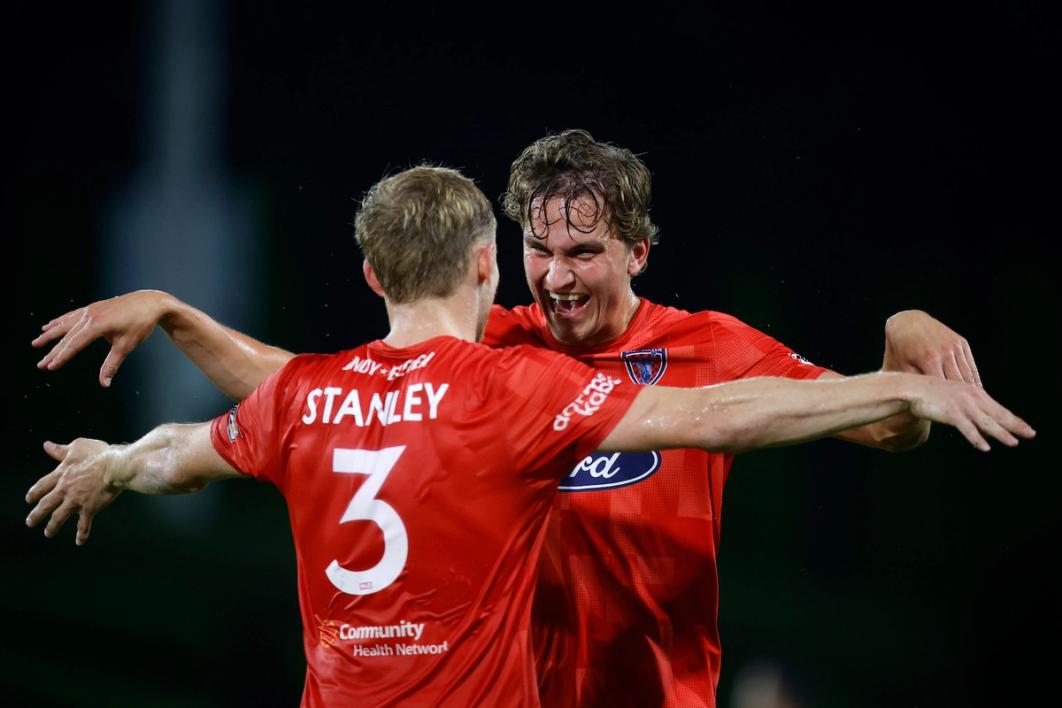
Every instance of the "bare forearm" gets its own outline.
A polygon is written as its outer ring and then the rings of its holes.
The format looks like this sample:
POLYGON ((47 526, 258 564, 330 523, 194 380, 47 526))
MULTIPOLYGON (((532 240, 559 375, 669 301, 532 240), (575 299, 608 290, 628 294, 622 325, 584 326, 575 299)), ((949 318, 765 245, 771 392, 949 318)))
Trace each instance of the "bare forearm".
POLYGON ((720 449, 736 451, 796 443, 833 434, 840 431, 878 421, 905 412, 909 406, 902 393, 903 379, 899 375, 871 374, 837 381, 804 381, 764 378, 716 387, 708 405, 726 419, 720 449))
POLYGON ((221 391, 234 400, 242 400, 270 375, 293 357, 292 353, 265 344, 220 324, 201 311, 174 298, 169 299, 165 314, 159 319, 159 324, 175 344, 221 391))
POLYGON ((839 432, 834 437, 851 442, 892 452, 900 452, 912 449, 926 442, 930 435, 932 425, 931 421, 916 418, 908 413, 901 413, 878 422, 839 432))
POLYGON ((46 442, 43 449, 60 464, 53 471, 39 479, 27 492, 26 502, 36 504, 25 522, 31 527, 48 518, 45 536, 53 536, 71 515, 78 515, 77 544, 82 544, 88 539, 93 517, 126 489, 152 495, 194 492, 212 480, 243 476, 223 459, 213 447, 209 423, 187 425, 163 425, 130 445, 110 445, 100 440, 79 438, 66 445, 46 442))
POLYGON ((904 390, 907 374, 868 374, 840 380, 801 381, 781 378, 758 378, 727 383, 700 389, 647 389, 641 393, 629 413, 603 446, 622 445, 608 449, 639 449, 643 447, 691 447, 730 452, 797 443, 882 419, 906 410, 908 405, 904 390))
MULTIPOLYGON (((837 432, 835 437, 851 442, 892 452, 898 452, 911 449, 925 442, 930 435, 931 425, 929 420, 920 419, 905 411, 876 422, 837 432)), ((821 376, 819 380, 844 379, 843 375, 828 371, 821 376)), ((882 367, 885 372, 897 372, 899 368, 890 366, 887 358, 886 365, 882 367)))
POLYGON ((212 480, 242 476, 219 456, 213 447, 210 437, 210 423, 170 424, 159 426, 137 441, 126 446, 114 446, 107 451, 110 456, 103 472, 103 482, 115 491, 130 490, 150 495, 177 494, 197 491, 212 480))

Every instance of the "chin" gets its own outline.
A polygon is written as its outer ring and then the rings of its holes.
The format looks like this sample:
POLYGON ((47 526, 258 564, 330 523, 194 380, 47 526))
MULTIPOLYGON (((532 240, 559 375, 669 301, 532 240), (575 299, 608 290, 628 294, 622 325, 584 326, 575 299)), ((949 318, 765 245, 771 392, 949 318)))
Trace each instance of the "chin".
POLYGON ((580 336, 578 328, 567 326, 556 326, 551 321, 550 326, 551 335, 559 342, 569 345, 579 344, 582 339, 580 336))

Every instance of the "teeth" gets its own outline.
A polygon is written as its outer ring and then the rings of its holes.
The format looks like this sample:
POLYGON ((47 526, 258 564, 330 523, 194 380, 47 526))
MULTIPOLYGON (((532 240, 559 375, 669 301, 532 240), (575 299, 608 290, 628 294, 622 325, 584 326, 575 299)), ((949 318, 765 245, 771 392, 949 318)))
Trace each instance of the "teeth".
POLYGON ((552 299, 562 301, 576 301, 580 299, 585 296, 578 294, 561 294, 550 292, 549 294, 552 299))

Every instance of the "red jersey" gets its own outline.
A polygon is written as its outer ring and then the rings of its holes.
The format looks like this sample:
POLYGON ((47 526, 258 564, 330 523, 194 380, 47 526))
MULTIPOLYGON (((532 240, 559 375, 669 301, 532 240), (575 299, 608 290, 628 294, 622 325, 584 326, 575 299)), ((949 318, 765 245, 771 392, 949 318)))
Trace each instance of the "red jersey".
MULTIPOLYGON (((653 706, 714 707, 720 662, 720 642, 717 624, 718 586, 716 563, 723 487, 734 456, 692 449, 645 453, 596 452, 578 462, 563 479, 548 526, 532 614, 532 626, 542 703, 548 706, 653 706)), ((613 376, 643 385, 704 386, 753 376, 819 377, 826 369, 812 365, 775 340, 729 316, 715 312, 691 313, 643 301, 626 331, 619 339, 598 347, 579 349, 563 346, 552 337, 538 306, 492 310, 484 342, 496 346, 524 343, 561 351, 613 376)))
POLYGON ((449 337, 439 337, 399 350, 377 341, 339 354, 298 356, 211 427, 214 447, 236 469, 277 486, 287 501, 296 552, 307 670, 303 706, 453 705, 535 706, 539 704, 528 627, 536 564, 560 469, 569 469, 607 436, 637 395, 637 388, 558 354, 528 347, 497 350, 449 337))

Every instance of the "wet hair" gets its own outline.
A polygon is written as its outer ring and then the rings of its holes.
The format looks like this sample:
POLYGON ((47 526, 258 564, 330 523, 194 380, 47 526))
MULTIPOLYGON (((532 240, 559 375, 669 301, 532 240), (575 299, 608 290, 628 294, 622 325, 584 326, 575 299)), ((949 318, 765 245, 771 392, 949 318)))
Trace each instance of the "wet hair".
MULTIPOLYGON (((542 218, 545 203, 554 197, 563 199, 563 213, 568 217, 580 197, 593 201, 592 213, 581 212, 589 226, 579 227, 567 217, 567 228, 590 232, 604 218, 612 231, 629 245, 647 237, 653 245, 658 242, 658 228, 650 221, 651 174, 643 162, 629 150, 595 140, 587 131, 575 129, 544 137, 529 145, 512 164, 507 192, 501 197, 505 214, 524 227, 534 223, 533 217, 542 218)), ((546 238, 550 224, 546 222, 546 230, 542 233, 535 232, 532 225, 532 236, 546 238)))
POLYGON ((406 303, 426 297, 446 297, 454 293, 470 264, 474 245, 494 238, 496 222, 490 202, 473 182, 456 170, 422 164, 384 179, 365 192, 354 220, 356 240, 376 275, 385 294, 395 303, 406 303))

